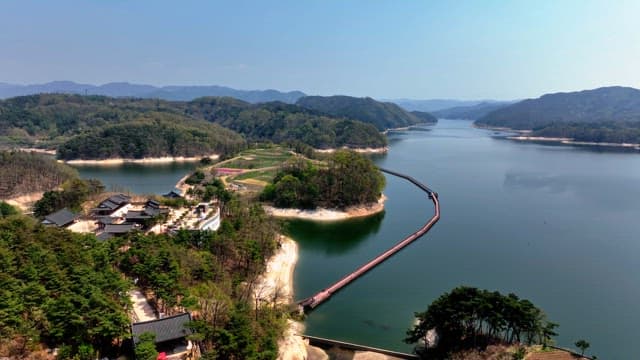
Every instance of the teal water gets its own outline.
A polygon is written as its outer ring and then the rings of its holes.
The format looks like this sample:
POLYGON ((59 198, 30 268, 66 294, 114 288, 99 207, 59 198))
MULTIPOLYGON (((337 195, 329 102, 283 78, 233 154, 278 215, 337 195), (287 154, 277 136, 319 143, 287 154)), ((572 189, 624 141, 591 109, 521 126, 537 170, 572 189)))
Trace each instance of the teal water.
POLYGON ((96 178, 102 181, 108 190, 121 191, 126 191, 141 194, 165 194, 172 190, 178 181, 197 167, 198 163, 194 162, 175 162, 163 164, 139 164, 131 163, 114 166, 76 165, 73 166, 79 173, 82 178, 96 178))
MULTIPOLYGON (((431 131, 410 131, 391 134, 390 153, 376 158, 377 165, 409 174, 439 192, 442 214, 440 222, 424 237, 335 295, 306 318, 306 333, 397 350, 410 351, 411 347, 402 343, 405 331, 413 323, 413 312, 424 310, 435 298, 457 286, 464 285, 515 293, 542 308, 551 320, 560 323, 557 344, 568 347, 582 337, 592 344, 588 351, 603 359, 627 359, 639 357, 634 342, 639 334, 640 310, 640 154, 608 152, 593 148, 524 143, 492 138, 493 132, 472 128, 470 122, 441 120, 431 131)), ((405 181, 387 175, 386 213, 371 218, 333 224, 320 224, 298 221, 290 222, 289 233, 300 243, 300 258, 295 274, 296 297, 300 299, 314 294, 417 229, 432 215, 433 208, 426 195, 405 181)))

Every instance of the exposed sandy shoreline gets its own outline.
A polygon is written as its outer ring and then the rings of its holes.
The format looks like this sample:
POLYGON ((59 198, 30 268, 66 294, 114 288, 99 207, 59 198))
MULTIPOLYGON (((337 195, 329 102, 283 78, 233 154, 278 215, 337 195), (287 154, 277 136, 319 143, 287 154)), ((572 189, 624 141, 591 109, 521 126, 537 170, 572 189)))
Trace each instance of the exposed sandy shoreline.
POLYGON ((322 153, 332 153, 338 150, 351 150, 358 153, 384 153, 388 152, 388 148, 386 145, 385 147, 373 148, 367 147, 369 148, 350 148, 346 147, 326 149, 314 149, 315 152, 322 153))
MULTIPOLYGON (((293 286, 295 265, 298 259, 298 248, 297 244, 293 239, 280 235, 279 243, 280 247, 274 256, 270 258, 267 263, 265 272, 261 276, 256 283, 254 290, 254 297, 268 303, 284 305, 291 304, 294 300, 293 286)), ((278 343, 278 359, 283 360, 303 360, 307 358, 306 342, 298 335, 304 333, 304 324, 288 319, 288 326, 283 337, 278 343)))
POLYGON ((0 199, 0 200, 4 201, 9 204, 20 209, 21 211, 25 212, 29 210, 34 203, 42 198, 44 192, 34 192, 15 197, 4 199, 0 199))
POLYGON ((576 141, 572 138, 550 137, 523 136, 512 136, 506 138, 519 141, 543 141, 559 143, 569 145, 601 146, 610 147, 635 148, 640 151, 640 144, 632 143, 620 143, 598 142, 594 142, 576 141))
POLYGON ((272 206, 265 205, 264 208, 269 215, 281 218, 292 218, 319 221, 338 221, 353 218, 369 216, 380 212, 384 210, 384 203, 387 198, 383 193, 377 203, 361 206, 353 207, 343 210, 319 208, 314 210, 306 210, 287 208, 276 208, 272 206))
POLYGON ((72 165, 89 165, 110 166, 119 165, 127 163, 154 164, 160 164, 176 162, 193 162, 198 161, 205 157, 208 157, 212 159, 217 159, 220 155, 214 154, 209 155, 190 157, 168 157, 146 158, 137 159, 117 158, 98 160, 88 160, 78 159, 63 161, 66 163, 72 165))

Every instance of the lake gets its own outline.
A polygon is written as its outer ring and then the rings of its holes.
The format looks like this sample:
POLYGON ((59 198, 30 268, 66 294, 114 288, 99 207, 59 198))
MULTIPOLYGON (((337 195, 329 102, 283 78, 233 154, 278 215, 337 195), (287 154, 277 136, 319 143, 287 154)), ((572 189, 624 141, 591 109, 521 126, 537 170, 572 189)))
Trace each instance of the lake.
MULTIPOLYGON (((412 324, 414 311, 422 311, 440 295, 461 284, 516 294, 531 301, 546 312, 550 320, 559 323, 557 344, 570 348, 576 340, 583 338, 591 343, 590 352, 604 359, 628 359, 637 353, 634 346, 640 321, 640 185, 640 154, 608 152, 595 148, 526 143, 494 138, 491 131, 476 129, 467 121, 442 120, 430 131, 409 131, 390 134, 390 152, 375 159, 379 166, 406 173, 425 183, 439 193, 442 218, 428 234, 335 295, 307 316, 306 334, 410 352, 411 346, 402 343, 405 332, 412 324)), ((290 223, 289 232, 300 243, 300 258, 295 274, 296 297, 300 299, 313 295, 417 229, 433 214, 433 206, 425 194, 406 181, 387 176, 386 213, 371 218, 333 224, 320 224, 298 221, 290 223)))
POLYGON ((178 181, 197 167, 198 162, 170 162, 172 163, 156 164, 127 163, 120 165, 99 166, 93 165, 72 165, 79 173, 82 178, 96 178, 101 180, 108 190, 137 193, 142 194, 165 194, 172 190, 178 181))
MULTIPOLYGON (((435 298, 459 285, 467 285, 507 293, 512 292, 531 301, 546 312, 551 320, 560 324, 557 344, 568 347, 582 337, 592 344, 588 351, 603 359, 629 359, 638 354, 634 346, 640 321, 640 185, 640 153, 606 152, 599 148, 516 142, 492 137, 494 132, 472 128, 469 121, 440 120, 430 131, 411 131, 390 133, 390 153, 374 158, 378 165, 413 176, 439 193, 442 217, 430 232, 384 263, 339 292, 307 316, 305 333, 402 351, 411 351, 411 347, 402 342, 406 330, 413 324, 413 312, 425 310, 435 298)), ((295 274, 295 288, 297 300, 313 295, 417 229, 433 214, 433 206, 425 194, 406 181, 387 175, 386 212, 375 216, 341 223, 321 224, 299 221, 291 222, 287 229, 300 245, 300 258, 295 274)), ((124 165, 120 167, 78 167, 82 176, 99 178, 105 183, 144 193, 164 193, 197 164, 176 163, 165 165, 124 165)))

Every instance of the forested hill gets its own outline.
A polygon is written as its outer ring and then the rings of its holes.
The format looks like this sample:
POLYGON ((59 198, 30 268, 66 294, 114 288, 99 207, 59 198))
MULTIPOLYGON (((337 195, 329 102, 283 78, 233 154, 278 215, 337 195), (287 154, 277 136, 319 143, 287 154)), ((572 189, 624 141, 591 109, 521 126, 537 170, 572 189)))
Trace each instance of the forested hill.
POLYGON ((199 97, 210 96, 229 96, 253 103, 279 101, 293 103, 305 94, 299 91, 283 92, 271 89, 267 90, 240 90, 222 86, 211 85, 201 86, 167 86, 159 87, 142 84, 133 84, 125 82, 116 82, 100 85, 82 84, 69 81, 55 81, 43 84, 19 85, 14 84, 0 83, 0 98, 6 98, 44 93, 81 94, 110 96, 115 97, 157 98, 167 100, 189 101, 199 97))
POLYGON ((185 112, 191 116, 218 123, 236 131, 246 136, 248 140, 272 141, 277 143, 286 142, 302 142, 317 149, 344 147, 354 148, 377 147, 382 147, 386 145, 386 137, 378 132, 373 125, 349 119, 340 119, 295 105, 275 102, 253 105, 231 98, 200 98, 186 104, 185 112))
POLYGON ((497 127, 506 127, 514 129, 524 130, 541 128, 556 123, 571 123, 636 122, 640 121, 640 90, 626 87, 605 87, 592 90, 564 93, 548 94, 536 99, 528 99, 492 112, 477 120, 478 125, 497 127))
POLYGON ((56 188, 66 181, 78 177, 77 172, 69 166, 59 163, 51 156, 22 152, 16 152, 0 151, 0 199, 7 199, 13 197, 35 192, 46 191, 56 188))
POLYGON ((438 118, 451 119, 456 119, 477 120, 494 111, 505 107, 515 102, 482 102, 482 103, 469 106, 460 106, 434 111, 432 114, 438 118))
POLYGON ((181 122, 175 122, 175 117, 160 113, 149 112, 130 122, 107 126, 86 134, 75 136, 58 147, 58 158, 65 160, 78 159, 95 159, 128 158, 137 159, 155 157, 194 157, 215 154, 232 154, 245 147, 245 141, 239 134, 215 124, 196 120, 181 122))
POLYGON ((331 96, 327 97, 317 96, 307 96, 299 99, 296 104, 305 108, 315 110, 330 115, 352 119, 372 124, 380 131, 393 128, 398 128, 426 122, 435 123, 436 119, 427 113, 420 113, 419 116, 409 112, 392 103, 380 102, 368 97, 364 98, 360 98, 345 96, 331 96))
MULTIPOLYGON (((237 131, 250 141, 301 142, 317 148, 346 147, 380 147, 386 145, 386 138, 371 125, 352 120, 339 119, 293 105, 277 102, 273 103, 253 104, 231 98, 202 98, 187 102, 142 99, 53 94, 41 94, 8 99, 0 102, 0 144, 7 146, 34 146, 54 148, 68 141, 66 148, 81 149, 80 142, 96 138, 107 127, 144 120, 151 121, 172 122, 185 132, 191 132, 194 137, 201 138, 202 133, 194 133, 194 127, 212 136, 214 143, 210 144, 213 149, 235 147, 238 137, 222 129, 200 124, 203 119, 237 131), (83 136, 79 139, 71 139, 76 136, 83 136), (219 132, 219 136, 215 136, 214 132, 219 132)), ((142 151, 145 156, 153 154, 184 154, 168 147, 150 152, 142 151)), ((105 153, 120 153, 119 149, 103 147, 105 153)), ((120 140, 126 142, 128 136, 124 131, 120 140)), ((90 152, 96 155, 97 146, 90 152)), ((135 151, 122 150, 126 153, 135 153, 135 151)), ((171 142, 166 138, 162 143, 171 142)), ((138 141, 131 137, 132 143, 138 141)), ((102 140, 101 145, 108 145, 102 140)))

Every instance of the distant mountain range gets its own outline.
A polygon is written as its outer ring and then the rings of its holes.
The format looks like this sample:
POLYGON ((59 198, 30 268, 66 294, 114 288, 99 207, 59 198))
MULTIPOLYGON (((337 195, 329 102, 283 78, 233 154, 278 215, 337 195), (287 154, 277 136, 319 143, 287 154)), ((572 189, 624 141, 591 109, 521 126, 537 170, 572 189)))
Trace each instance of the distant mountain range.
POLYGON ((476 105, 485 102, 493 102, 490 100, 466 100, 444 99, 428 99, 424 100, 410 99, 384 99, 383 101, 395 103, 407 111, 414 111, 433 112, 445 109, 457 107, 470 106, 476 105))
POLYGON ((125 82, 114 82, 101 85, 83 84, 70 81, 55 81, 43 84, 20 85, 4 83, 0 83, 0 99, 43 93, 56 93, 90 95, 101 95, 115 97, 157 98, 166 100, 187 101, 206 96, 215 96, 220 97, 224 96, 233 97, 251 103, 258 103, 274 101, 279 101, 287 103, 294 103, 301 97, 306 95, 301 91, 282 92, 275 90, 240 90, 222 86, 167 86, 159 87, 141 84, 133 84, 125 82))
POLYGON ((339 95, 341 96, 308 96, 300 98, 295 104, 299 106, 333 116, 351 119, 373 124, 377 129, 382 131, 387 129, 405 127, 421 123, 436 123, 438 119, 426 112, 410 112, 403 109, 394 103, 377 101, 369 97, 361 98, 339 95))
POLYGON ((469 106, 459 106, 432 112, 432 114, 438 118, 453 119, 459 119, 476 120, 485 116, 493 111, 503 108, 518 101, 497 101, 495 102, 484 102, 469 106))
POLYGON ((640 90, 628 87, 619 87, 615 86, 575 92, 547 94, 537 99, 527 99, 491 112, 477 120, 477 124, 494 127, 505 127, 522 130, 534 129, 556 123, 591 123, 614 122, 640 122, 640 90))

